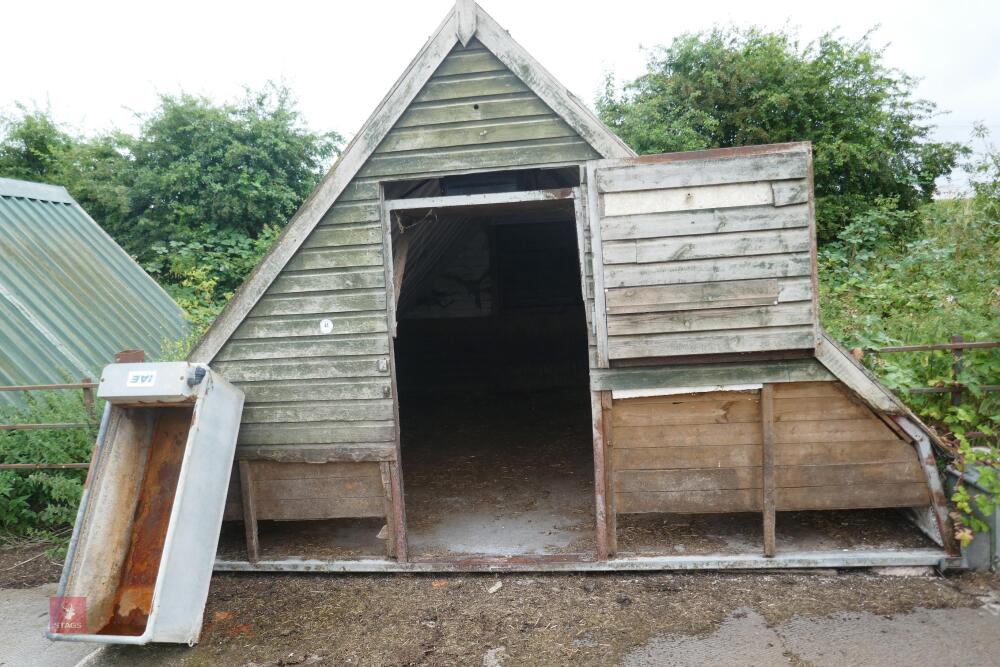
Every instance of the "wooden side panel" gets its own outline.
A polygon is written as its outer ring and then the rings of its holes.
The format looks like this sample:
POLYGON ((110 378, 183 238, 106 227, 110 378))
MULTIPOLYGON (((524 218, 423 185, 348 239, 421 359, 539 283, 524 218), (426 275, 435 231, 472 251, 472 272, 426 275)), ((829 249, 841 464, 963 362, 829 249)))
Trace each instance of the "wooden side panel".
MULTIPOLYGON (((322 464, 298 463, 281 463, 265 461, 241 461, 247 466, 253 486, 256 520, 291 520, 386 516, 385 496, 379 462, 326 463, 322 464)), ((231 483, 225 516, 228 520, 243 517, 242 502, 239 490, 231 483)), ((239 483, 239 475, 234 475, 234 481, 239 483)))
MULTIPOLYGON (((763 466, 760 391, 748 392, 716 392, 615 400, 612 409, 613 437, 610 460, 615 490, 614 505, 618 512, 655 512, 706 513, 762 511, 763 466)), ((915 449, 838 382, 786 382, 773 385, 773 432, 774 504, 777 511, 919 506, 929 504, 929 495, 915 449)))
MULTIPOLYGON (((390 362, 390 331, 380 199, 380 181, 431 176, 442 172, 572 163, 598 158, 598 154, 475 38, 466 47, 458 46, 445 60, 358 173, 215 358, 212 365, 246 393, 239 445, 244 453, 258 448, 302 450, 315 457, 320 446, 341 452, 352 445, 362 452, 396 440, 390 362)), ((286 514, 312 512, 306 501, 288 499, 286 514)), ((367 501, 351 500, 362 512, 367 501)))
POLYGON ((600 221, 599 263, 606 301, 607 360, 806 349, 815 348, 817 318, 814 289, 813 232, 808 182, 810 157, 807 147, 778 148, 772 153, 676 160, 648 158, 599 164, 594 178, 599 193, 595 205, 600 221))

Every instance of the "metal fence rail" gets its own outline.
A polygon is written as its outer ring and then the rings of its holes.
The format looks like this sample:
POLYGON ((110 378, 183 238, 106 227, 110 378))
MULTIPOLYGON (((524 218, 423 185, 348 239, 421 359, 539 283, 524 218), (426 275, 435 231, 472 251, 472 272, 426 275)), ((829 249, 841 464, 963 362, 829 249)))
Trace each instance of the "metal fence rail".
MULTIPOLYGON (((0 386, 0 392, 29 391, 81 390, 83 394, 83 402, 90 421, 85 422, 0 424, 0 431, 29 430, 64 430, 71 429, 92 428, 97 425, 94 405, 95 397, 94 391, 98 385, 89 378, 82 378, 79 383, 71 383, 40 385, 24 385, 0 386)), ((57 464, 35 463, 0 463, 0 470, 78 469, 89 469, 90 463, 67 463, 57 464)))

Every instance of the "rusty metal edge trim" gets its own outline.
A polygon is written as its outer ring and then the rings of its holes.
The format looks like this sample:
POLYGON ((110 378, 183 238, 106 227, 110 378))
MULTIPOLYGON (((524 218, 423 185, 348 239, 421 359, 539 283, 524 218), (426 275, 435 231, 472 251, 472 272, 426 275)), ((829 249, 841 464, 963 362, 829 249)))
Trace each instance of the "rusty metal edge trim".
POLYGON ((215 572, 307 572, 348 574, 353 573, 432 572, 539 572, 544 571, 581 572, 719 570, 775 570, 805 568, 858 568, 905 566, 931 566, 943 569, 962 567, 962 561, 939 549, 912 549, 908 550, 876 550, 847 553, 839 551, 780 553, 770 559, 758 554, 687 556, 660 556, 615 558, 607 561, 585 560, 536 560, 483 559, 397 562, 381 559, 328 561, 320 560, 263 560, 253 564, 246 561, 220 560, 215 561, 215 572))

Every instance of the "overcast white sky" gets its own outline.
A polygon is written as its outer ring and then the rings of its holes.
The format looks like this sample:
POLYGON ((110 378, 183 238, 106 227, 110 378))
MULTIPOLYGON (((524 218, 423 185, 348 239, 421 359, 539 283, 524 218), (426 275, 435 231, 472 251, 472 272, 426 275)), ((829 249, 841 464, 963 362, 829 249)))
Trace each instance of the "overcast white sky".
MULTIPOLYGON (((335 130, 349 138, 357 130, 453 4, 451 0, 369 0, 342 2, 176 0, 129 2, 24 0, 5 4, 0 22, 0 110, 10 111, 15 101, 48 105, 57 118, 84 132, 135 127, 133 111, 147 111, 155 105, 157 93, 185 91, 223 100, 239 95, 244 85, 258 87, 268 80, 284 81, 294 92, 307 122, 314 130, 335 130)), ((845 37, 856 38, 878 23, 875 41, 888 46, 889 63, 923 79, 918 92, 951 113, 940 118, 940 138, 967 141, 974 121, 985 121, 1000 140, 1000 1, 972 0, 891 2, 842 0, 822 3, 787 0, 670 2, 662 0, 617 0, 613 2, 518 0, 482 0, 483 7, 576 95, 592 103, 607 70, 625 79, 641 73, 645 60, 641 47, 667 43, 680 32, 706 29, 717 23, 797 27, 804 42, 838 26, 845 37)))

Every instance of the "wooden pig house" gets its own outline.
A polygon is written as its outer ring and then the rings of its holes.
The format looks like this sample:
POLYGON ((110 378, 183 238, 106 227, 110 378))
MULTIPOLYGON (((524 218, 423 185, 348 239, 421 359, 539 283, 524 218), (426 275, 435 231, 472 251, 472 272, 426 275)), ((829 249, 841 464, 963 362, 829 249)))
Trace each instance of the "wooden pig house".
POLYGON ((217 569, 356 571, 818 567, 948 564, 955 551, 932 449, 934 435, 820 328, 810 145, 784 144, 638 157, 474 2, 459 0, 190 356, 210 365, 246 394, 226 517, 234 520, 220 545, 217 569))

